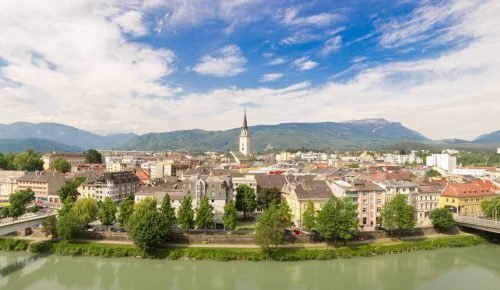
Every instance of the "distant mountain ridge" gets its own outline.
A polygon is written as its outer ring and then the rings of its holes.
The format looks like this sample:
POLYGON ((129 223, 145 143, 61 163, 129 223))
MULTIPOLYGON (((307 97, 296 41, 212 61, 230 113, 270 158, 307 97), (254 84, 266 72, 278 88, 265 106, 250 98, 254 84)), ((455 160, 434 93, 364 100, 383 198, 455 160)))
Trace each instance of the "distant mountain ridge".
POLYGON ((107 136, 103 136, 79 129, 74 127, 56 123, 37 123, 17 122, 10 124, 0 124, 0 139, 18 139, 18 140, 35 138, 36 139, 50 140, 71 146, 87 149, 93 148, 98 149, 120 148, 137 134, 115 134, 107 136))
MULTIPOLYGON (((352 148, 382 147, 387 144, 395 142, 414 141, 425 142, 430 140, 423 135, 396 122, 390 122, 384 119, 369 119, 340 122, 302 123, 284 123, 276 125, 259 125, 249 127, 252 138, 252 145, 255 150, 263 150, 269 143, 275 148, 283 149, 292 148, 308 148, 312 149, 333 148, 343 149, 352 148)), ((221 131, 187 130, 159 133, 151 133, 134 137, 124 146, 128 149, 161 150, 169 149, 174 150, 200 151, 211 150, 223 151, 236 150, 240 128, 221 131)))
POLYGON ((54 150, 61 152, 80 152, 85 151, 81 148, 72 146, 49 140, 38 139, 34 138, 30 138, 28 139, 0 139, 0 152, 8 153, 19 152, 23 151, 29 148, 42 152, 50 152, 54 150))
POLYGON ((474 142, 479 143, 499 143, 500 141, 500 130, 499 130, 486 134, 480 136, 475 139, 474 142))

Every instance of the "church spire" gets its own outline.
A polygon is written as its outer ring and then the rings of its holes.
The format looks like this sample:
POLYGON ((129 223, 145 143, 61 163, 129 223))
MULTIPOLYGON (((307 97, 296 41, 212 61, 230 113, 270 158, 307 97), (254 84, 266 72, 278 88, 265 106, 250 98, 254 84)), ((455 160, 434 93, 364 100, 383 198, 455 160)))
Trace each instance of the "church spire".
POLYGON ((248 130, 247 121, 246 113, 246 109, 245 107, 244 113, 243 128, 243 129, 248 130))

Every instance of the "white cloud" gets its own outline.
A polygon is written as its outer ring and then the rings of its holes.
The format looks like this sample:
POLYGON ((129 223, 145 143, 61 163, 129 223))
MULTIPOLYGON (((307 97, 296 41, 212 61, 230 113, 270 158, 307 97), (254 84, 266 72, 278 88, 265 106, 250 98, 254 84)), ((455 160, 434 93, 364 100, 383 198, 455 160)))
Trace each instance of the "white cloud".
POLYGON ((285 10, 282 21, 285 25, 302 26, 318 26, 318 27, 330 25, 333 22, 342 19, 340 15, 333 13, 322 13, 314 15, 306 16, 299 16, 300 10, 302 10, 298 7, 290 7, 285 10))
POLYGON ((466 35, 465 31, 458 25, 466 14, 475 8, 481 1, 446 1, 435 4, 429 4, 429 2, 424 2, 409 15, 398 19, 394 19, 386 23, 382 23, 378 29, 381 34, 380 39, 380 43, 383 47, 392 48, 412 44, 423 41, 430 42, 436 44, 441 44, 455 40, 460 37, 466 35), (440 25, 450 26, 446 29, 438 29, 440 25))
POLYGON ((277 80, 283 77, 285 75, 282 73, 268 73, 270 74, 266 74, 262 75, 260 81, 263 82, 272 82, 277 80))
POLYGON ((192 69, 200 74, 214 76, 217 77, 228 77, 235 76, 245 71, 246 69, 244 66, 247 61, 245 57, 241 53, 239 47, 235 45, 229 45, 218 50, 214 56, 210 55, 206 55, 202 57, 201 61, 192 69))
POLYGON ((283 57, 280 57, 276 58, 272 60, 269 63, 268 61, 268 65, 279 65, 285 63, 285 59, 283 57))
POLYGON ((324 44, 323 48, 321 50, 321 54, 323 55, 327 55, 333 52, 336 52, 341 48, 342 44, 342 37, 339 35, 336 36, 325 41, 324 44))
POLYGON ((300 57, 302 58, 295 59, 293 62, 293 63, 299 70, 303 71, 312 69, 318 66, 319 64, 316 62, 315 61, 311 61, 309 57, 300 57))

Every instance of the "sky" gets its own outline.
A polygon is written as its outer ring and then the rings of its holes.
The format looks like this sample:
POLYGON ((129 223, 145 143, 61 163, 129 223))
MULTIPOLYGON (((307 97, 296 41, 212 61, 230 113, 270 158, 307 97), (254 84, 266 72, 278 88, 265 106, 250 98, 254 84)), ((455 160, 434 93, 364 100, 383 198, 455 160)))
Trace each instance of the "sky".
POLYGON ((57 122, 102 134, 126 132, 145 133, 197 128, 209 130, 222 130, 241 126, 243 110, 247 108, 249 125, 295 122, 336 122, 355 119, 380 118, 398 122, 433 139, 455 138, 472 139, 482 134, 500 129, 500 0, 415 1, 377 0, 324 1, 272 0, 17 0, 0 2, 0 123, 27 122, 57 122))

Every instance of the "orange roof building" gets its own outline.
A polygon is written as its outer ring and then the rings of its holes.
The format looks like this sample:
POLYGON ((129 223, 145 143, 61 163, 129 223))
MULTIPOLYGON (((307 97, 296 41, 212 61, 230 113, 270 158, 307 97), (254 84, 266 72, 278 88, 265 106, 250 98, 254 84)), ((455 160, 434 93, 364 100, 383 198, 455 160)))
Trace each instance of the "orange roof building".
POLYGON ((469 183, 448 183, 440 198, 440 207, 448 207, 456 214, 468 216, 480 216, 484 213, 481 212, 481 204, 484 200, 494 198, 497 194, 498 189, 491 181, 485 180, 477 180, 469 183))

